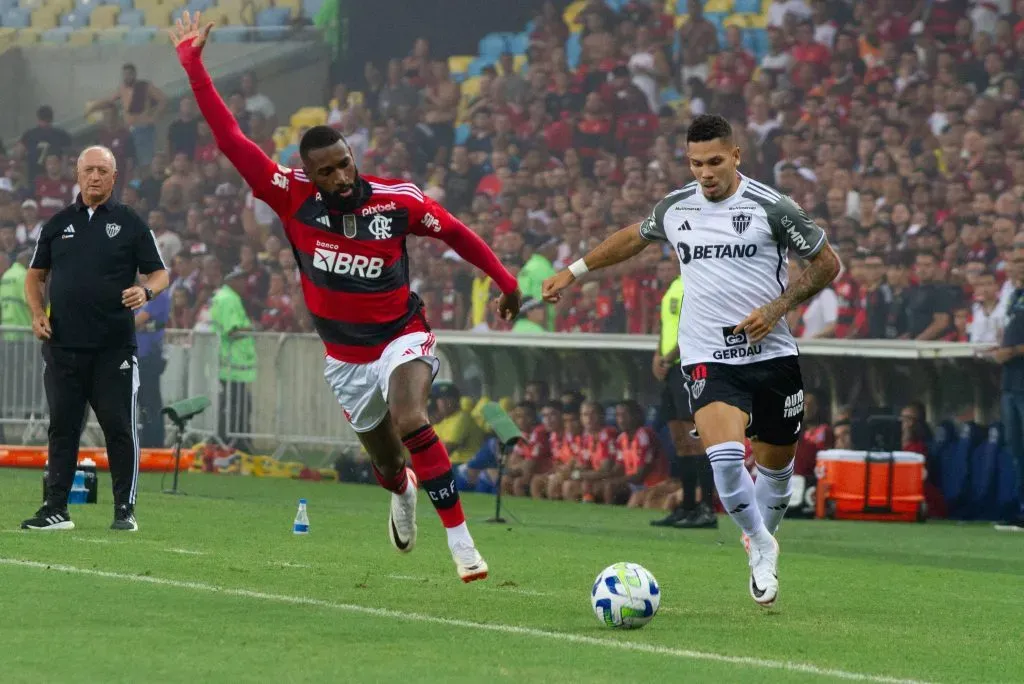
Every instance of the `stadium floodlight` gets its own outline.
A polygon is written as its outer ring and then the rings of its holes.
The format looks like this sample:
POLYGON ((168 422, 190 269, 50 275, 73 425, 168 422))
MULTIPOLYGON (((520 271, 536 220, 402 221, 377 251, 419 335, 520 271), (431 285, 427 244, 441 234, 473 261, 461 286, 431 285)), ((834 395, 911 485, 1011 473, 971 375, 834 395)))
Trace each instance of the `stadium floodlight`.
POLYGON ((169 404, 162 409, 161 414, 166 415, 176 428, 174 447, 174 471, 172 488, 162 493, 175 495, 183 493, 178 491, 178 486, 180 467, 180 458, 186 426, 189 420, 205 411, 212 404, 207 396, 196 396, 169 404))
POLYGON ((496 485, 496 508, 494 517, 487 522, 500 523, 506 523, 505 519, 501 515, 501 488, 504 468, 508 454, 523 437, 522 433, 504 409, 494 402, 489 402, 483 408, 482 415, 487 424, 496 435, 499 441, 498 473, 496 485))

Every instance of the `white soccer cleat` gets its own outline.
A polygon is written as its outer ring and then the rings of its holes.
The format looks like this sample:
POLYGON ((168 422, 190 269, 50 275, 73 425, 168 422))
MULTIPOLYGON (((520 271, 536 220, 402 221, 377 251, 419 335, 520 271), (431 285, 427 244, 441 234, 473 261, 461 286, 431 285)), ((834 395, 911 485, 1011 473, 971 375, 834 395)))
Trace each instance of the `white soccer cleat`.
POLYGON ((485 579, 488 574, 488 566, 473 544, 461 541, 457 541, 451 549, 452 555, 460 577, 464 583, 485 579))
POLYGON ((744 533, 742 540, 748 555, 751 572, 749 582, 749 588, 751 596, 755 602, 764 607, 772 606, 778 596, 779 584, 777 574, 779 547, 777 540, 771 536, 771 546, 766 549, 753 544, 749 537, 744 533))
POLYGON ((392 493, 388 525, 388 537, 395 549, 402 553, 408 553, 412 551, 415 545, 417 531, 416 518, 417 489, 418 481, 412 469, 406 467, 408 482, 408 488, 404 495, 392 493))

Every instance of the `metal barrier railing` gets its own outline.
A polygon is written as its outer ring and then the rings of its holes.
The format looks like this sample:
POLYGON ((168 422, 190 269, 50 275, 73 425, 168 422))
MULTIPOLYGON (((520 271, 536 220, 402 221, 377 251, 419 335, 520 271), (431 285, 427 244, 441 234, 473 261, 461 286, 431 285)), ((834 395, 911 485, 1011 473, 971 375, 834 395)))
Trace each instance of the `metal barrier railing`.
MULTIPOLYGON (((261 453, 290 454, 303 460, 357 447, 358 441, 323 378, 323 346, 314 334, 254 333, 258 359, 256 377, 251 384, 221 380, 220 340, 211 332, 168 330, 163 344, 166 366, 160 380, 164 404, 197 394, 211 398, 212 408, 191 421, 189 438, 222 441, 261 453)), ((527 380, 545 378, 554 389, 579 389, 604 400, 628 396, 655 403, 661 388, 650 376, 650 356, 657 341, 651 336, 571 334, 527 335, 438 331, 437 335, 442 379, 454 379, 467 394, 485 394, 493 398, 518 394, 527 380)), ((977 357, 977 345, 935 342, 818 340, 800 345, 806 385, 833 406, 856 401, 856 394, 873 406, 892 406, 914 398, 925 402, 932 417, 952 416, 969 409, 978 420, 996 420, 999 392, 998 367, 977 357)), ((0 436, 9 443, 45 444, 48 419, 39 344, 26 329, 0 328, 0 436)), ((94 443, 103 438, 90 412, 83 442, 94 443)))

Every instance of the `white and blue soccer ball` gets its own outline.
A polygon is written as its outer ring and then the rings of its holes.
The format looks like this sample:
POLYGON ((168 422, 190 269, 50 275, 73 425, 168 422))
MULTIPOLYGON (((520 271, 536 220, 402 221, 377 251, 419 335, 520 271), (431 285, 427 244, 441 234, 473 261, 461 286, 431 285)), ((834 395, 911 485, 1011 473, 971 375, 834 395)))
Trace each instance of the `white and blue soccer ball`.
POLYGON ((652 574, 639 564, 622 562, 610 566, 600 573, 594 583, 591 597, 593 609, 598 620, 611 628, 633 629, 642 627, 652 620, 660 605, 660 587, 652 574))

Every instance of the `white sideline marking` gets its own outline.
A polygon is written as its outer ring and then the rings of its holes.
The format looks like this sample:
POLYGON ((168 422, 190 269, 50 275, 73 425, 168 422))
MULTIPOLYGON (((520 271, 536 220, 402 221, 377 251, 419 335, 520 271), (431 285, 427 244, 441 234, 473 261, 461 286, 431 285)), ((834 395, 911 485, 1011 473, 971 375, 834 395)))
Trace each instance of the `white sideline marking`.
POLYGON ((312 567, 311 565, 298 563, 293 563, 285 561, 281 562, 275 561, 268 561, 268 565, 277 567, 298 568, 307 569, 312 567))
POLYGON ((924 681, 853 672, 796 662, 737 656, 667 647, 640 642, 621 641, 512 625, 475 622, 396 610, 341 603, 306 597, 276 594, 142 575, 135 575, 18 559, 0 557, 0 565, 46 570, 147 584, 295 605, 323 608, 378 617, 532 637, 598 647, 666 656, 683 659, 722 663, 769 670, 781 670, 851 681, 874 682, 880 684, 929 684, 924 681))
POLYGON ((186 549, 180 548, 168 548, 164 550, 169 552, 174 553, 185 555, 206 555, 206 552, 186 549))

